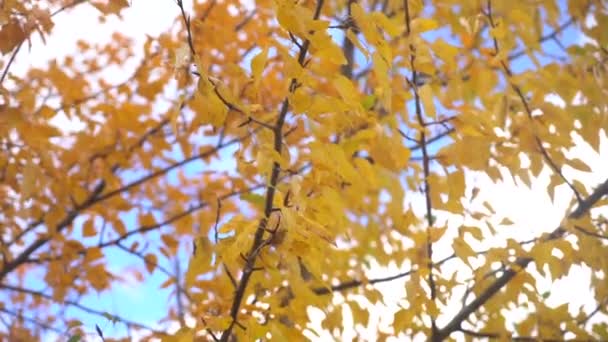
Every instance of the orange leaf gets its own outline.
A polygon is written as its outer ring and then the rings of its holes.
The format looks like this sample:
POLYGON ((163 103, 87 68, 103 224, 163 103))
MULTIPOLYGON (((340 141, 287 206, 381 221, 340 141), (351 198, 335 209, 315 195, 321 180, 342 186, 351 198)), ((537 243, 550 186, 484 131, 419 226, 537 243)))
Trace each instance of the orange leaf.
POLYGON ((146 268, 148 271, 148 272, 153 273, 157 265, 158 260, 156 255, 151 253, 144 255, 145 264, 146 268))
POLYGON ((97 235, 97 231, 95 228, 94 223, 94 219, 92 217, 83 224, 82 230, 82 233, 83 237, 90 237, 95 236, 97 235))

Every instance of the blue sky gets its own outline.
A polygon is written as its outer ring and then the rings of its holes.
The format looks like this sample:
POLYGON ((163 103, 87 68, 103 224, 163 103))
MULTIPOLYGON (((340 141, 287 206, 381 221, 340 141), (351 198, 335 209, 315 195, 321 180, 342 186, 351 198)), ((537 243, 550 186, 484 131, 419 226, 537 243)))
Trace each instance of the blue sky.
MULTIPOLYGON (((152 275, 147 277, 145 283, 133 284, 116 284, 112 291, 99 294, 87 295, 78 301, 83 305, 131 319, 151 326, 165 316, 169 305, 174 305, 176 299, 168 297, 172 288, 163 290, 159 288, 160 284, 166 280, 166 276, 157 270, 152 275)), ((115 324, 99 316, 87 314, 76 308, 68 308, 66 314, 82 320, 83 324, 92 335, 88 336, 85 340, 95 340, 95 324, 101 328, 105 336, 120 336, 126 334, 126 327, 122 324, 115 324)), ((220 161, 209 165, 196 161, 188 164, 180 169, 188 176, 196 177, 201 171, 206 169, 231 171, 235 169, 235 162, 231 157, 237 146, 223 150, 220 161)), ((145 11, 148 20, 157 20, 163 23, 152 29, 152 34, 157 30, 162 31, 163 24, 168 26, 173 18, 177 14, 177 9, 169 10, 160 8, 158 13, 147 4, 136 0, 128 11, 133 11, 133 16, 140 15, 145 11), (160 19, 153 19, 149 15, 158 15, 160 19), (172 13, 169 19, 167 13, 172 13)), ((116 248, 112 248, 105 251, 106 261, 110 268, 120 275, 125 268, 134 266, 143 270, 143 262, 116 248)), ((578 41, 579 36, 576 30, 572 27, 565 30, 561 37, 561 41, 567 46, 578 41)), ((513 66, 515 73, 534 66, 527 57, 522 57, 513 66)), ((121 215, 126 227, 133 228, 137 226, 137 218, 135 213, 121 215)), ((129 171, 122 174, 123 178, 126 183, 136 179, 146 171, 129 171)), ((44 285, 35 275, 30 275, 27 284, 33 289, 43 289, 44 285)), ((179 256, 183 271, 187 265, 189 251, 186 247, 179 256)), ((451 39, 443 32, 431 32, 426 34, 428 39, 433 39, 441 37, 449 41, 451 39)), ((159 242, 159 232, 150 233, 146 238, 152 245, 159 242)), ((561 53, 560 48, 553 42, 546 42, 545 47, 555 53, 561 53)), ((161 265, 170 270, 174 268, 173 263, 159 256, 159 261, 161 265)), ((176 182, 178 170, 173 170, 166 177, 169 182, 176 182)), ((177 160, 183 159, 182 153, 176 147, 171 156, 177 160)), ((331 31, 337 41, 341 42, 343 36, 336 30, 331 31)), ((429 153, 435 153, 443 144, 434 144, 429 153)), ((137 236, 124 244, 130 245, 131 241, 142 240, 137 236)), ((122 32, 128 32, 135 26, 129 26, 122 32)), ((548 61, 543 57, 538 57, 541 63, 548 61)), ((76 226, 82 225, 83 220, 77 220, 76 226)), ((175 6, 172 1, 166 0, 169 6, 175 6)), ((412 103, 408 103, 409 108, 413 111, 412 103)), ((189 246, 189 242, 184 242, 182 246, 189 246)), ((164 3, 163 8, 170 8, 164 3)), ((21 58, 28 57, 21 54, 21 58)), ((566 21, 563 17, 560 22, 566 21)), ((246 67, 250 64, 245 62, 246 67)), ((420 153, 416 152, 414 157, 420 153)), ((361 64, 366 64, 361 60, 361 64)))

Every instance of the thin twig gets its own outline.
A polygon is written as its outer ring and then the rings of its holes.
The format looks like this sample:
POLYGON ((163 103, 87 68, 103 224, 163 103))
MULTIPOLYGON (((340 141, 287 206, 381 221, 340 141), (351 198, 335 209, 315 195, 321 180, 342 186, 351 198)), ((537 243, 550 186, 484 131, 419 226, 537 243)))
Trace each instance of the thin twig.
POLYGON ((18 319, 29 322, 44 329, 45 330, 52 331, 60 335, 65 335, 65 331, 59 329, 40 321, 37 319, 26 316, 18 312, 13 311, 4 307, 0 307, 0 312, 2 312, 9 315, 17 318, 18 319))
POLYGON ((214 238, 216 245, 219 241, 219 237, 218 228, 221 212, 221 199, 218 197, 216 200, 216 205, 217 203, 216 210, 216 218, 214 226, 214 238))

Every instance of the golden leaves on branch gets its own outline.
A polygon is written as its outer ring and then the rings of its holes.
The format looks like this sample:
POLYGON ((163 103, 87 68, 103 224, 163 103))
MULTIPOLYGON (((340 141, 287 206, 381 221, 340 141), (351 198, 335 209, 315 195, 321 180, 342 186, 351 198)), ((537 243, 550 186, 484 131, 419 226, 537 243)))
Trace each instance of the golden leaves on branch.
MULTIPOLYGON (((497 183, 511 177, 533 189, 549 161, 573 175, 550 174, 546 191, 550 197, 561 196, 559 185, 570 182, 585 213, 602 207, 587 179, 596 171, 590 159, 565 152, 576 145, 573 132, 599 152, 605 111, 604 20, 574 0, 561 7, 555 2, 519 3, 494 0, 480 4, 451 0, 440 4, 421 1, 321 3, 315 1, 265 0, 250 3, 227 1, 194 1, 192 13, 179 0, 181 25, 144 42, 141 65, 120 84, 98 79, 106 71, 124 64, 136 52, 126 32, 112 36, 110 45, 78 42, 78 52, 17 77, 2 60, 0 176, 5 234, 0 247, 6 259, 0 271, 2 284, 23 279, 28 272, 41 271, 51 299, 65 304, 73 293, 85 295, 108 290, 119 279, 109 271, 108 251, 115 247, 138 260, 137 280, 165 274, 161 288, 176 292, 177 307, 196 318, 196 326, 179 329, 166 341, 183 341, 212 336, 224 341, 234 337, 245 340, 263 338, 300 340, 309 322, 309 305, 325 313, 323 327, 342 331, 344 323, 338 291, 342 291, 355 324, 372 325, 370 306, 358 306, 346 293, 360 294, 373 305, 390 298, 374 286, 385 283, 406 289, 391 327, 395 336, 447 339, 469 322, 489 337, 559 338, 557 327, 565 326, 577 336, 595 334, 587 323, 575 329, 576 319, 560 306, 549 308, 536 282, 538 276, 552 281, 571 275, 572 265, 584 264, 593 270, 591 286, 598 303, 606 293, 602 281, 605 229, 590 217, 562 222, 563 236, 546 240, 547 234, 527 244, 501 234, 519 229, 519 221, 503 214, 488 195, 469 184, 478 172, 497 183), (597 43, 562 47, 560 33, 576 20, 578 28, 597 43), (495 313, 522 306, 524 298, 538 310, 511 327, 495 313), (164 264, 188 253, 188 265, 168 272, 164 264), (396 264, 400 272, 372 278, 370 270, 396 264), (453 304, 463 310, 457 315, 443 308, 453 304), (597 17, 594 26, 582 22, 590 15, 597 17), (447 262, 461 268, 450 274, 447 262), (497 247, 481 248, 502 238, 497 247), (347 61, 351 72, 340 73, 347 61)), ((45 36, 53 26, 49 13, 30 2, 9 1, 0 11, 0 52, 9 56, 35 31, 45 36)), ((102 18, 120 15, 129 4, 127 0, 93 1, 102 18)), ((29 300, 40 295, 28 293, 18 297, 26 310, 44 313, 29 300)), ((178 318, 171 309, 168 320, 178 318)))

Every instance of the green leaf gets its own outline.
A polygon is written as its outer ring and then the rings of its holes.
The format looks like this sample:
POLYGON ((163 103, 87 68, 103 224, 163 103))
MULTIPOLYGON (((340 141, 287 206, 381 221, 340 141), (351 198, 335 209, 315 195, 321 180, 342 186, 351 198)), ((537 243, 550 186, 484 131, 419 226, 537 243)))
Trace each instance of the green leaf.
POLYGON ((377 99, 376 95, 371 94, 363 97, 362 101, 361 99, 361 104, 365 110, 371 110, 375 104, 377 99))

